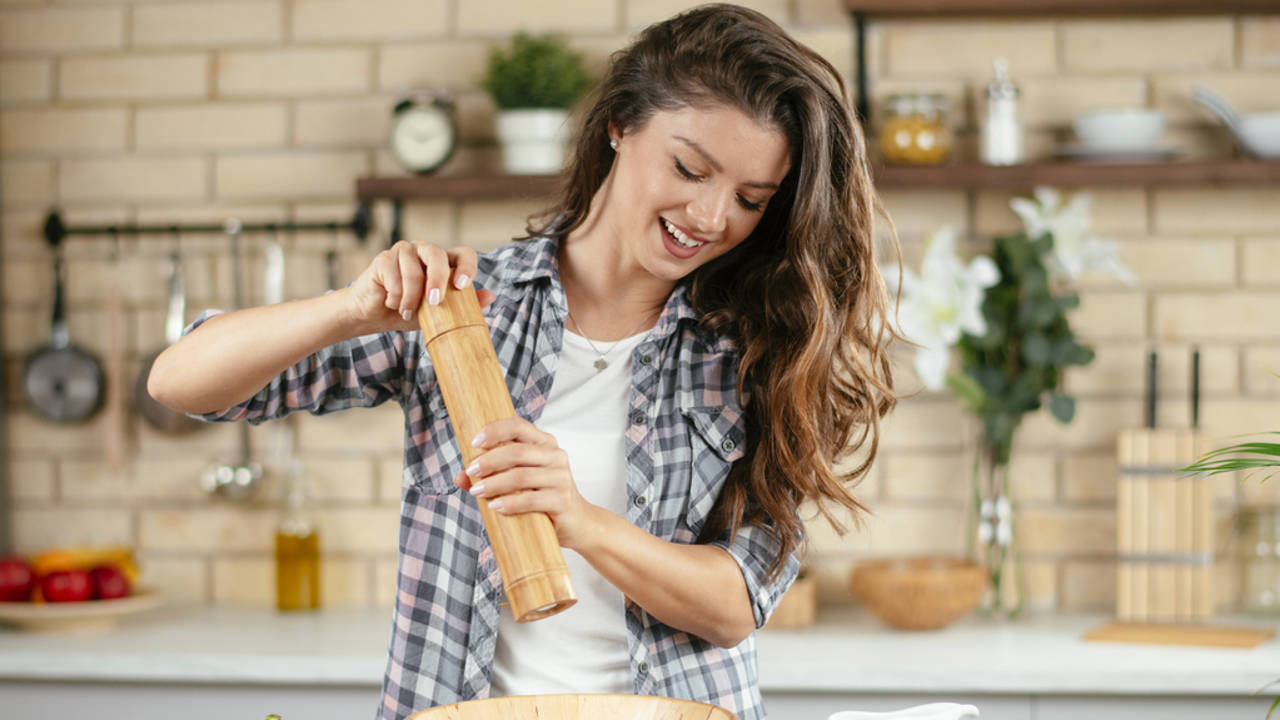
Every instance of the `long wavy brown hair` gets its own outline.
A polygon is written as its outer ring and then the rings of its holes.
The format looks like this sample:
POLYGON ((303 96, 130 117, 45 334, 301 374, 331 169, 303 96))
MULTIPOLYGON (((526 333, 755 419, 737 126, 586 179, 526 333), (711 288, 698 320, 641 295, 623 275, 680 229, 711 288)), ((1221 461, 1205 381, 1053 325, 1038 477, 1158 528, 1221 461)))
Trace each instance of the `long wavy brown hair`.
POLYGON ((688 279, 690 300, 704 328, 733 340, 739 349, 738 394, 747 417, 746 457, 735 463, 699 540, 711 540, 746 523, 764 527, 782 546, 769 568, 774 577, 804 538, 800 504, 811 500, 840 533, 846 529, 831 510, 843 506, 856 522, 866 510, 851 491, 877 456, 880 419, 897 404, 887 346, 894 334, 887 319, 888 297, 875 257, 872 222, 877 213, 887 218, 871 181, 862 131, 853 114, 845 85, 833 66, 760 13, 731 4, 701 6, 645 29, 629 47, 615 54, 588 107, 556 204, 530 221, 530 234, 568 234, 586 219, 592 198, 610 171, 609 124, 630 131, 640 128, 655 112, 718 104, 736 107, 764 126, 781 129, 790 143, 791 167, 754 231, 739 247, 697 269, 688 279))

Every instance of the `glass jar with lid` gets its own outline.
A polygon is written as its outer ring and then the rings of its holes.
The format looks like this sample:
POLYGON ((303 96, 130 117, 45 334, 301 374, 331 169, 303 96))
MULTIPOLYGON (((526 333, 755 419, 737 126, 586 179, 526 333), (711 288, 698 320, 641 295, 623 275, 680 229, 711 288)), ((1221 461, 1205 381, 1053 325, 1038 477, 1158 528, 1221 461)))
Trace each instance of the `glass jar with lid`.
POLYGON ((893 164, 935 165, 945 163, 950 157, 954 140, 947 124, 947 101, 944 95, 937 93, 912 92, 890 94, 885 99, 880 137, 880 148, 886 162, 893 164))
POLYGON ((1239 563, 1240 577, 1240 599, 1241 609, 1245 614, 1273 617, 1280 616, 1280 506, 1251 506, 1240 509, 1237 520, 1239 533, 1236 546, 1236 555, 1239 563))

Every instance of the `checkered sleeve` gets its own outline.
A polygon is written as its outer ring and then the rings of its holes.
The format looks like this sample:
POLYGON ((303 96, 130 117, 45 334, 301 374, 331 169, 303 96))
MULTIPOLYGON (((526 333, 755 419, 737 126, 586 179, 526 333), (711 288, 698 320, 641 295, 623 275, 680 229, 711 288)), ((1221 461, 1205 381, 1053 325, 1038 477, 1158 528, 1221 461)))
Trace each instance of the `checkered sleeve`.
MULTIPOLYGON (((252 397, 228 409, 192 416, 209 421, 246 421, 255 424, 281 418, 299 409, 320 415, 351 407, 374 407, 392 398, 405 397, 406 374, 404 358, 406 344, 412 353, 420 343, 408 341, 406 333, 394 332, 368 335, 345 340, 320 350, 283 371, 252 397)), ((190 332, 221 311, 204 311, 184 332, 190 332)))
POLYGON ((738 564, 744 578, 752 604, 757 629, 763 627, 776 607, 783 594, 787 591, 798 575, 801 563, 799 558, 803 537, 803 530, 798 533, 796 548, 786 559, 776 579, 769 581, 768 576, 768 567, 780 551, 780 543, 763 528, 755 525, 748 525, 740 528, 735 537, 730 538, 728 531, 710 544, 725 549, 738 564))

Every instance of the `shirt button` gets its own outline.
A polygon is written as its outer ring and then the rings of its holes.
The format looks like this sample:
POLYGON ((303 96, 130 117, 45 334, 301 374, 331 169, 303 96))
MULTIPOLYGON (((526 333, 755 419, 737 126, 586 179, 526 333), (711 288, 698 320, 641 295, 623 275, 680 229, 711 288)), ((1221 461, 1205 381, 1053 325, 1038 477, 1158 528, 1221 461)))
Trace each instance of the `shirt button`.
POLYGON ((641 364, 647 366, 651 365, 653 361, 653 356, 650 354, 643 354, 640 359, 641 364))
POLYGON ((721 444, 722 449, 726 452, 731 452, 736 448, 736 444, 733 440, 729 438, 725 438, 721 444))
POLYGON ((646 416, 642 412, 637 412, 632 415, 631 420, 632 424, 637 426, 645 424, 647 420, 646 416))
POLYGON ((647 503, 647 496, 643 495, 640 495, 635 498, 635 504, 640 507, 644 507, 647 503))
POLYGON ((649 664, 646 662, 641 662, 638 667, 639 673, 649 673, 649 664))

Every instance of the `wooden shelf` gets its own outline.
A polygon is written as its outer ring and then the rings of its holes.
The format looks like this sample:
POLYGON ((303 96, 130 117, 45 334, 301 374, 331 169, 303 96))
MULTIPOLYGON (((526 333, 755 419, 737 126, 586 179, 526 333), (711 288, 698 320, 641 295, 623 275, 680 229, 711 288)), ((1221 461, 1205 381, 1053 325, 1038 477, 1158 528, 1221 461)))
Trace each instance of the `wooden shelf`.
POLYGON ((1111 164, 1076 162, 1050 162, 1011 166, 988 166, 976 164, 963 164, 936 166, 887 166, 875 168, 874 176, 878 188, 1030 188, 1039 184, 1063 187, 1096 186, 1153 186, 1275 183, 1280 182, 1280 160, 1222 160, 1131 164, 1111 164))
POLYGON ((1280 12, 1280 4, 1274 0, 843 0, 848 11, 876 17, 920 17, 1007 16, 1016 17, 1061 15, 1066 16, 1224 14, 1271 14, 1280 12))
POLYGON ((357 200, 364 201, 383 199, 459 199, 521 197, 546 197, 554 192, 559 177, 554 175, 465 175, 449 176, 428 175, 424 176, 366 177, 357 179, 357 200))

